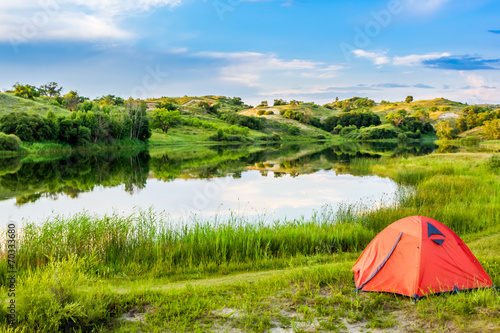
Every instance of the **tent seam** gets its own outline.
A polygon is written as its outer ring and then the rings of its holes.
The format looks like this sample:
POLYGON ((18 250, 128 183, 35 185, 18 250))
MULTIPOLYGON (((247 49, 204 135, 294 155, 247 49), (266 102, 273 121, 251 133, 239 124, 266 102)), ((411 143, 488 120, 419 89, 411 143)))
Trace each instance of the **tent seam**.
POLYGON ((422 270, 421 263, 421 257, 423 241, 422 240, 423 229, 424 223, 423 224, 421 220, 420 223, 420 229, 418 255, 418 264, 417 276, 415 290, 415 295, 418 295, 420 287, 421 271, 422 270))

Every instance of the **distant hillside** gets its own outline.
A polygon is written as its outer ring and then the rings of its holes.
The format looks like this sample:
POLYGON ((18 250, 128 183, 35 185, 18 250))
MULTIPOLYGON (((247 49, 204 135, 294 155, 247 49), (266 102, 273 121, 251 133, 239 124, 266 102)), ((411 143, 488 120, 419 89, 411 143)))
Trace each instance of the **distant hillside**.
POLYGON ((45 97, 36 98, 33 100, 17 97, 10 94, 0 93, 0 117, 4 115, 13 111, 24 111, 37 113, 45 117, 48 111, 53 111, 57 115, 67 115, 71 112, 59 106, 52 105, 53 99, 43 98, 45 97))

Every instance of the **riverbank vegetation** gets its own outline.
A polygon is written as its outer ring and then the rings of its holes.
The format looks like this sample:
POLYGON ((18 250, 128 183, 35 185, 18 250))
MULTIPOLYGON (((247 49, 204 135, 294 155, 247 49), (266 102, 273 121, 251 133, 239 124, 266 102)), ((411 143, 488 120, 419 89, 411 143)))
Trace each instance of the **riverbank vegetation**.
MULTIPOLYGON (((355 294, 350 268, 363 249, 378 232, 397 219, 413 215, 429 216, 446 224, 468 243, 496 285, 500 285, 500 199, 500 164, 498 154, 479 153, 435 154, 424 156, 351 160, 348 166, 354 173, 387 176, 401 185, 397 202, 393 205, 378 206, 367 203, 345 203, 336 211, 324 211, 305 221, 277 221, 273 223, 261 223, 236 216, 218 223, 198 220, 174 221, 155 211, 139 211, 128 218, 115 215, 100 217, 85 213, 70 217, 53 217, 43 224, 28 223, 18 229, 18 330, 33 331, 81 331, 216 330, 240 329, 264 332, 273 328, 334 331, 338 330, 389 328, 422 331, 444 330, 473 331, 496 330, 500 328, 500 298, 494 289, 465 292, 455 295, 430 296, 413 305, 408 298, 389 294, 365 293, 355 294)), ((7 297, 7 275, 2 273, 2 296, 7 297)), ((7 308, 3 307, 1 321, 7 331, 7 308)), ((0 268, 6 274, 6 252, 4 247, 0 268)))
POLYGON ((222 96, 180 97, 165 97, 140 100, 126 99, 112 95, 101 96, 92 100, 73 90, 64 95, 57 83, 52 82, 37 88, 30 85, 16 84, 10 92, 0 93, 0 132, 19 137, 21 145, 7 145, 0 147, 3 151, 26 153, 45 150, 49 151, 79 148, 98 149, 103 146, 148 145, 156 146, 174 144, 201 143, 207 144, 214 143, 233 144, 270 142, 357 141, 392 140, 401 142, 437 139, 436 134, 443 139, 452 139, 458 136, 475 136, 481 139, 496 139, 500 137, 498 106, 493 105, 471 106, 443 99, 416 101, 408 99, 402 102, 376 102, 368 98, 355 97, 322 105, 303 101, 276 99, 272 106, 265 100, 257 107, 248 106, 238 97, 230 98, 222 96), (34 151, 33 143, 37 144, 34 151))

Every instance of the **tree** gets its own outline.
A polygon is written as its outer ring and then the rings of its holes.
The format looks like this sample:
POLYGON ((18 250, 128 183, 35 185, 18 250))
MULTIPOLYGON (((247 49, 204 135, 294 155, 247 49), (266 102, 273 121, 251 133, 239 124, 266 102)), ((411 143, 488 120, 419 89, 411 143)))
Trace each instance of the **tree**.
POLYGON ((267 101, 263 101, 256 107, 268 107, 268 102, 267 101))
POLYGON ((14 95, 19 97, 31 99, 32 99, 33 101, 34 97, 38 97, 41 95, 40 94, 36 87, 26 84, 28 85, 21 85, 17 83, 13 86, 14 90, 14 95))
POLYGON ((161 129, 166 135, 169 129, 177 124, 181 122, 181 117, 179 111, 170 111, 167 109, 159 109, 155 110, 152 124, 152 129, 161 129))
POLYGON ((48 83, 43 85, 39 87, 39 89, 40 95, 52 97, 59 96, 63 88, 59 87, 58 83, 54 82, 50 82, 48 83))
POLYGON ((116 98, 114 95, 110 95, 110 94, 106 96, 102 96, 99 100, 99 105, 102 106, 109 106, 116 105, 116 98))
POLYGON ((408 111, 404 109, 401 109, 396 112, 392 112, 386 115, 386 120, 393 122, 396 127, 399 127, 407 115, 408 113, 408 111))
POLYGON ((151 130, 148 117, 146 113, 147 107, 145 102, 140 100, 136 100, 129 98, 126 103, 126 118, 124 122, 124 130, 128 131, 128 135, 130 139, 138 139, 145 142, 151 137, 151 130))
POLYGON ((500 119, 495 119, 490 121, 486 121, 483 126, 483 130, 490 139, 496 140, 500 139, 500 119))
POLYGON ((419 109, 412 115, 417 119, 418 119, 422 122, 423 122, 429 119, 429 112, 428 112, 423 109, 419 109))
POLYGON ((177 105, 176 107, 173 103, 166 101, 167 102, 162 101, 157 103, 156 106, 157 109, 165 109, 171 111, 177 110, 177 105))
POLYGON ((413 96, 407 96, 405 101, 407 102, 405 103, 411 103, 413 100, 413 96))
POLYGON ((219 104, 214 104, 212 105, 205 101, 202 101, 198 103, 198 107, 199 107, 203 110, 208 113, 218 114, 219 104))
POLYGON ((436 133, 440 139, 448 140, 452 139, 456 137, 456 133, 455 128, 451 125, 449 121, 441 121, 436 124, 436 133))
POLYGON ((242 101, 243 100, 239 97, 235 97, 231 99, 233 100, 232 101, 234 105, 240 106, 244 104, 242 101))
POLYGON ((80 101, 80 96, 79 96, 77 91, 75 91, 71 90, 69 93, 63 96, 63 106, 72 111, 74 111, 75 110, 77 106, 80 101))

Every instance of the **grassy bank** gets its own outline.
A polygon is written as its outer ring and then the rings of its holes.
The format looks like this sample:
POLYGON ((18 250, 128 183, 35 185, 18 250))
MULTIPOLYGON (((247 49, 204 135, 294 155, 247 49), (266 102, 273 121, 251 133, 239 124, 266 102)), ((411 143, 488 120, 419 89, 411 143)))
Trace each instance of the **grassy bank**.
MULTIPOLYGON (((388 294, 365 293, 355 294, 350 268, 362 250, 375 235, 393 221, 411 215, 429 216, 446 224, 468 243, 496 285, 500 285, 500 157, 488 153, 435 154, 421 157, 386 159, 382 161, 358 160, 351 162, 351 169, 390 177, 405 187, 395 205, 378 209, 368 209, 362 204, 345 205, 336 213, 319 215, 308 221, 301 221, 252 224, 238 218, 210 225, 202 221, 181 226, 154 212, 141 212, 129 217, 109 216, 103 219, 83 213, 69 219, 54 218, 42 225, 28 224, 18 230, 19 236, 17 257, 19 269, 17 311, 19 322, 18 331, 50 331, 78 329, 82 331, 202 331, 239 329, 245 331, 264 331, 280 327, 297 331, 324 330, 386 329, 418 331, 494 331, 500 329, 500 296, 493 290, 483 290, 452 295, 432 296, 413 305, 407 298, 388 294)), ((6 252, 2 252, 2 276, 6 276, 6 252)), ((2 308, 1 322, 6 331, 6 309, 2 308)), ((7 299, 6 281, 4 277, 1 294, 7 299)))

